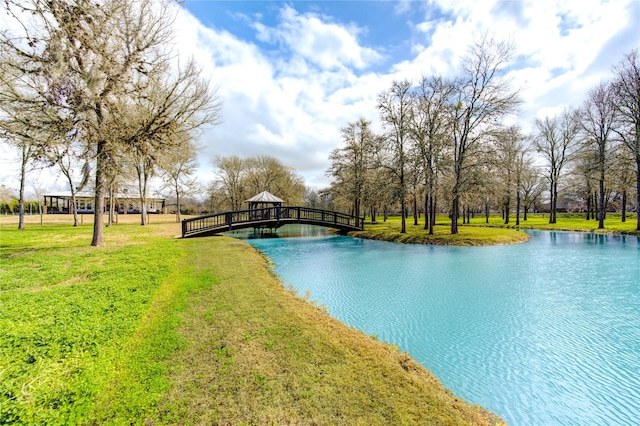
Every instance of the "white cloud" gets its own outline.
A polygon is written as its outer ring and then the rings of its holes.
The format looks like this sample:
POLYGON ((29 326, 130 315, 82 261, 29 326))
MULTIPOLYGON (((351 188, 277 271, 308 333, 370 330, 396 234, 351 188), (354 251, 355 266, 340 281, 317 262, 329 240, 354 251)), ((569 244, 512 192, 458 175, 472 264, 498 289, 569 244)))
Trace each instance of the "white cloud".
POLYGON ((290 48, 293 54, 302 58, 325 70, 351 66, 361 70, 370 64, 380 59, 380 55, 375 50, 360 46, 357 40, 358 33, 362 30, 354 26, 344 26, 329 22, 329 18, 310 14, 301 15, 293 7, 285 6, 280 13, 281 23, 276 27, 268 27, 257 21, 254 25, 259 40, 272 43, 281 43, 290 48))
POLYGON ((281 10, 279 24, 275 27, 267 27, 259 22, 253 23, 259 40, 286 44, 291 55, 273 58, 253 44, 241 40, 226 32, 205 27, 195 18, 183 10, 176 24, 181 46, 189 46, 183 51, 195 56, 201 63, 207 77, 216 86, 223 103, 222 124, 206 131, 201 139, 205 148, 201 162, 201 174, 209 177, 215 155, 247 157, 257 155, 270 155, 295 168, 305 179, 309 185, 320 187, 328 184, 324 173, 328 166, 328 154, 340 144, 340 127, 364 114, 372 118, 380 79, 374 74, 355 75, 353 70, 361 70, 379 57, 373 50, 360 47, 356 38, 358 30, 323 21, 322 17, 312 14, 301 15, 288 6, 281 10))

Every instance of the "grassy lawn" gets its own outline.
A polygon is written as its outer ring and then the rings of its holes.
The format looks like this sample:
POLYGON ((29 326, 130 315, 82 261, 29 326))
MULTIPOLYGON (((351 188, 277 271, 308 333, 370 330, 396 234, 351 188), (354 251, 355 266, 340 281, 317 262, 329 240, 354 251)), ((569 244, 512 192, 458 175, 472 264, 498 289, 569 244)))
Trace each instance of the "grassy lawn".
POLYGON ((446 216, 439 217, 434 228, 434 235, 429 235, 428 231, 424 230, 424 217, 419 225, 414 225, 413 218, 409 218, 406 223, 406 233, 401 235, 401 218, 397 216, 390 216, 386 222, 379 221, 373 224, 365 223, 365 230, 361 232, 355 232, 348 234, 357 237, 406 243, 470 246, 485 245, 510 244, 523 242, 529 239, 527 234, 516 230, 488 227, 459 226, 459 233, 451 236, 450 225, 446 216))
POLYGON ((401 218, 397 216, 390 216, 385 223, 381 219, 376 223, 365 223, 365 231, 349 233, 350 236, 405 243, 469 246, 478 245, 489 245, 518 243, 526 241, 529 237, 520 229, 537 229, 563 231, 618 233, 634 235, 640 235, 635 229, 636 225, 635 215, 628 215, 626 222, 621 222, 621 215, 613 213, 607 215, 604 230, 597 230, 598 222, 594 220, 586 220, 583 214, 566 214, 558 213, 557 224, 549 224, 548 214, 529 214, 527 222, 521 219, 520 225, 516 230, 515 217, 510 217, 510 224, 505 225, 501 215, 491 215, 487 224, 484 215, 478 215, 470 220, 470 224, 459 224, 459 233, 455 235, 450 235, 450 219, 445 215, 438 216, 434 230, 434 235, 429 235, 424 229, 424 217, 420 218, 418 226, 414 225, 413 217, 409 217, 406 222, 406 233, 401 234, 401 218))
MULTIPOLYGON (((621 214, 617 213, 608 213, 605 219, 605 229, 601 230, 598 229, 598 221, 593 219, 589 220, 585 220, 585 214, 567 213, 558 213, 556 224, 549 224, 549 215, 537 213, 528 215, 527 221, 521 220, 519 228, 524 229, 537 229, 566 231, 620 233, 635 235, 640 235, 640 232, 635 230, 637 223, 635 214, 628 214, 625 222, 621 222, 621 214)), ((504 225, 504 220, 498 215, 491 215, 489 221, 489 225, 493 226, 508 227, 515 228, 515 216, 510 216, 510 225, 504 225)), ((472 225, 486 226, 485 218, 478 216, 470 220, 472 225)))
POLYGON ((268 262, 249 244, 222 236, 187 240, 172 238, 181 231, 171 217, 152 216, 150 226, 120 224, 105 230, 105 247, 90 248, 91 226, 88 219, 79 229, 64 223, 39 225, 39 217, 29 220, 25 231, 17 231, 12 221, 3 218, 0 227, 0 424, 390 424, 490 424, 500 421, 482 409, 468 404, 443 389, 438 380, 408 356, 333 319, 322 310, 284 288, 270 270, 268 262))

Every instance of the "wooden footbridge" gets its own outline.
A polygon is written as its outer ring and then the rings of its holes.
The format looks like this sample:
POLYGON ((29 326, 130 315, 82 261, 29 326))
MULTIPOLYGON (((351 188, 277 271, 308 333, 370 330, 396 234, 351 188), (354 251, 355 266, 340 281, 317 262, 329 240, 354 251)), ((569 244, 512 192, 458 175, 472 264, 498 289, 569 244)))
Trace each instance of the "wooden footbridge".
POLYGON ((302 224, 317 225, 336 229, 344 233, 352 231, 363 230, 364 218, 357 217, 352 215, 338 212, 304 207, 291 207, 276 206, 264 208, 257 208, 213 214, 182 220, 182 237, 208 236, 223 232, 244 228, 265 229, 275 229, 287 224, 302 224))

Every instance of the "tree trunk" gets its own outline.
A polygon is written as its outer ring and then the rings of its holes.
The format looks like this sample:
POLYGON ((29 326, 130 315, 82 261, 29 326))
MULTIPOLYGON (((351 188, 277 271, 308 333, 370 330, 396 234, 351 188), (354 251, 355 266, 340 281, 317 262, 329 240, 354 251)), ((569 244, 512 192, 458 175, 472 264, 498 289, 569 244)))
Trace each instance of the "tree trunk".
POLYGON ((591 195, 590 192, 586 198, 586 220, 588 221, 590 220, 591 212, 591 195))
POLYGON ((520 216, 521 202, 521 198, 519 190, 516 195, 516 226, 519 226, 520 224, 520 216))
POLYGON ((489 202, 487 201, 485 201, 485 223, 489 224, 489 218, 490 214, 489 209, 489 202))
POLYGON ((108 160, 106 151, 107 147, 106 141, 99 141, 97 145, 96 166, 96 174, 94 210, 93 236, 91 246, 100 246, 104 244, 103 223, 103 216, 105 192, 106 192, 105 183, 105 171, 108 160))
POLYGON ((599 216, 598 229, 604 229, 604 225, 605 213, 606 206, 604 192, 604 176, 601 176, 599 184, 599 216))
POLYGON ((177 185, 176 186, 176 202, 177 206, 176 215, 176 222, 179 223, 180 223, 181 219, 181 209, 180 196, 180 192, 177 185))
POLYGON ((24 214, 25 216, 24 201, 25 184, 26 176, 26 164, 27 164, 25 155, 25 148, 23 148, 23 157, 21 167, 20 185, 19 192, 19 217, 18 230, 24 230, 24 214))
POLYGON ((433 236, 434 232, 434 228, 436 220, 436 202, 435 198, 433 194, 431 194, 429 198, 429 229, 428 234, 433 236))
POLYGON ((507 225, 509 224, 510 216, 510 195, 505 202, 504 207, 504 217, 505 221, 504 224, 507 225))
POLYGON ((550 215, 550 219, 549 224, 553 224, 557 223, 557 181, 554 180, 554 181, 551 188, 551 196, 550 215))
POLYGON ((140 212, 141 226, 145 226, 147 223, 147 209, 146 202, 147 184, 149 177, 149 173, 148 169, 147 164, 142 164, 142 169, 138 172, 139 178, 139 193, 141 206, 140 208, 140 212))
POLYGON ((425 190, 424 202, 425 220, 424 226, 423 230, 427 230, 429 229, 430 217, 430 213, 429 204, 430 194, 428 190, 425 190))
POLYGON ((453 197, 451 215, 451 234, 458 234, 458 222, 457 224, 459 213, 459 197, 457 193, 454 193, 453 197))
POLYGON ((636 230, 640 231, 640 156, 637 156, 636 159, 636 222, 637 220, 636 230))
POLYGON ((72 202, 71 207, 74 220, 73 226, 78 228, 79 224, 77 209, 76 193, 73 187, 73 183, 71 183, 71 194, 72 202))
POLYGON ((621 210, 622 208, 621 216, 621 220, 624 224, 626 221, 627 199, 627 192, 625 188, 622 192, 622 199, 621 210))
MULTIPOLYGON (((401 196, 401 232, 402 234, 406 233, 406 195, 405 191, 404 172, 404 168, 403 170, 404 165, 402 165, 400 176, 401 196)), ((403 159, 401 159, 401 164, 403 164, 403 159)))
POLYGON ((403 196, 401 203, 401 233, 406 233, 406 207, 404 198, 403 196))
POLYGON ((431 215, 430 228, 429 232, 432 236, 434 233, 434 229, 436 224, 437 214, 437 198, 434 194, 431 197, 431 215))

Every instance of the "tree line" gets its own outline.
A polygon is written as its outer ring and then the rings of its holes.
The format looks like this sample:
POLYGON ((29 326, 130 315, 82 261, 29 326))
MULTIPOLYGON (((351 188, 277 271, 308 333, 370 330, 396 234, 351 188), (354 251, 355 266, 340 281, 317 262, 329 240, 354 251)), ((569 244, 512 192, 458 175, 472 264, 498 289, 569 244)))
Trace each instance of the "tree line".
POLYGON ((218 156, 214 159, 215 172, 216 176, 207 189, 210 211, 217 211, 242 210, 247 208, 245 203, 247 199, 262 192, 267 191, 282 199, 289 205, 304 205, 307 189, 302 178, 296 174, 295 169, 284 165, 276 158, 265 155, 259 155, 254 157, 242 158, 235 156, 226 157, 218 156))
POLYGON ((184 184, 185 170, 193 166, 195 148, 193 141, 202 127, 219 121, 220 102, 208 82, 200 77, 200 71, 194 61, 181 59, 172 43, 172 26, 176 11, 172 0, 143 0, 134 2, 73 0, 5 0, 2 12, 14 24, 0 33, 0 136, 21 151, 21 173, 20 200, 24 200, 24 182, 29 162, 35 160, 51 165, 57 165, 67 180, 73 197, 93 175, 95 195, 92 245, 103 244, 103 215, 105 199, 114 194, 123 176, 132 173, 136 176, 142 205, 141 223, 145 224, 147 184, 160 169, 175 188, 184 184), (78 177, 74 164, 85 164, 78 177))
MULTIPOLYGON (((466 223, 472 213, 483 212, 488 217, 490 209, 500 209, 507 224, 514 209, 517 226, 533 208, 541 208, 548 196, 550 223, 556 223, 559 194, 562 190, 585 210, 587 219, 598 219, 598 228, 603 228, 607 210, 618 204, 625 222, 631 196, 635 196, 635 211, 640 212, 640 63, 637 49, 630 52, 612 69, 612 77, 593 88, 582 105, 566 109, 557 115, 536 119, 531 134, 525 134, 519 125, 513 124, 521 98, 506 77, 506 71, 512 57, 514 45, 485 36, 470 46, 458 76, 451 79, 436 75, 422 76, 415 84, 407 80, 395 81, 376 98, 382 132, 374 133, 372 122, 363 118, 350 122, 341 129, 342 146, 331 153, 327 175, 332 178, 331 186, 323 191, 337 208, 350 211, 359 216, 366 210, 375 222, 377 215, 393 207, 401 213, 401 232, 406 232, 406 220, 411 209, 417 226, 420 212, 424 212, 424 228, 432 235, 437 211, 448 212, 451 219, 451 234, 457 234, 459 219, 466 223)), ((635 216, 640 231, 640 215, 635 216)))

